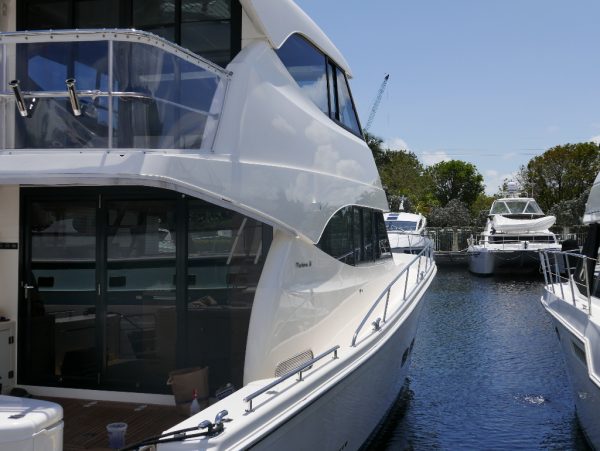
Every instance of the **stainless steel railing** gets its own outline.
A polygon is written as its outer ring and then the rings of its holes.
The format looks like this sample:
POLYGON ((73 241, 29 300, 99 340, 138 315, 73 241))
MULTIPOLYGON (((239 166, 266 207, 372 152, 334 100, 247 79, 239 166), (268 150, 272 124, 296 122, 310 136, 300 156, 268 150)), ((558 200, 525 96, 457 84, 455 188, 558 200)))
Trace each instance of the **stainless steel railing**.
POLYGON ((589 268, 596 268, 597 260, 578 253, 564 251, 548 250, 540 251, 540 257, 542 269, 546 286, 554 294, 565 300, 565 289, 570 292, 573 305, 576 305, 576 300, 579 295, 587 300, 587 311, 590 316, 592 312, 592 299, 590 274, 589 268))
POLYGON ((248 403, 246 410, 248 413, 253 411, 252 403, 255 398, 263 394, 281 383, 297 374, 299 375, 298 382, 303 381, 302 373, 311 367, 315 363, 328 355, 333 353, 333 360, 338 358, 337 352, 340 347, 341 346, 337 345, 326 351, 285 374, 280 377, 276 380, 249 395, 242 400, 248 403))
POLYGON ((405 276, 403 289, 402 302, 404 302, 411 297, 413 293, 419 286, 419 282, 425 278, 425 275, 431 271, 434 265, 433 250, 433 245, 428 245, 408 263, 383 291, 373 304, 360 323, 355 332, 352 339, 351 346, 355 346, 358 335, 384 297, 386 299, 384 309, 383 318, 377 318, 373 323, 374 329, 377 330, 381 327, 380 324, 386 322, 390 294, 392 289, 404 275, 405 276), (407 294, 408 284, 411 269, 415 266, 417 266, 417 281, 407 294), (425 257, 424 270, 421 272, 422 257, 425 257))

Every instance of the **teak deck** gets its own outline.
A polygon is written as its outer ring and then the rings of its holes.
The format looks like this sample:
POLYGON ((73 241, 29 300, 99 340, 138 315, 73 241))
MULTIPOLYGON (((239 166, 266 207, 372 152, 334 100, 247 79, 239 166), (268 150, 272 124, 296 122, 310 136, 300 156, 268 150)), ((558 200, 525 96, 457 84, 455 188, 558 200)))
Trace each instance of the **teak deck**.
POLYGON ((151 436, 156 435, 180 422, 184 419, 177 411, 175 407, 159 405, 84 400, 80 399, 54 398, 43 397, 43 399, 60 404, 64 411, 64 451, 98 450, 108 450, 108 437, 106 425, 115 422, 124 422, 128 424, 125 440, 126 445, 133 444, 151 436))

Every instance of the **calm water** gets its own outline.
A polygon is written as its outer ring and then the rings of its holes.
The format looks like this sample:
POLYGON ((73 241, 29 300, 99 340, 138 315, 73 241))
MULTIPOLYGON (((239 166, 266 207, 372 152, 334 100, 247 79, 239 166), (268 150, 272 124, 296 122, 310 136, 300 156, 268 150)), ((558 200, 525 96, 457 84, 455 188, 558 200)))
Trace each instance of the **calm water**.
POLYGON ((427 294, 414 350, 407 391, 387 421, 378 442, 370 448, 392 450, 525 449, 588 450, 582 434, 577 425, 573 399, 556 335, 549 319, 539 300, 542 293, 542 277, 519 278, 505 277, 480 278, 472 275, 464 268, 441 267, 427 294))

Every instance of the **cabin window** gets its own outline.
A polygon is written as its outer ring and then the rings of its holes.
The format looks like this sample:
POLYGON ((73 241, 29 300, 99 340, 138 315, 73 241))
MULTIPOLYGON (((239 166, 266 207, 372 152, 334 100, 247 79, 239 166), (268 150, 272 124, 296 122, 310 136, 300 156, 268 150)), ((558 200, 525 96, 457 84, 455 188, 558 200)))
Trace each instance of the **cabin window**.
POLYGON ((351 265, 357 265, 363 263, 391 257, 391 253, 382 213, 371 209, 353 206, 355 207, 345 207, 338 211, 329 221, 317 245, 323 251, 342 262, 351 265))
POLYGON ((345 75, 338 67, 337 72, 337 93, 339 116, 340 122, 357 135, 361 134, 357 116, 354 107, 347 80, 345 75))
POLYGON ((19 30, 75 29, 104 28, 134 28, 154 33, 168 40, 179 44, 221 66, 225 67, 241 49, 241 6, 237 0, 212 0, 208 1, 186 0, 65 0, 59 1, 37 0, 19 0, 17 21, 19 30))
POLYGON ((306 95, 326 114, 332 119, 356 135, 363 136, 352 98, 347 79, 343 71, 317 48, 300 35, 294 34, 288 38, 284 44, 277 50, 277 54, 292 76, 306 95))
POLYGON ((329 114, 328 89, 326 66, 326 57, 311 44, 299 35, 292 35, 277 52, 279 57, 307 97, 311 99, 325 114, 329 114))

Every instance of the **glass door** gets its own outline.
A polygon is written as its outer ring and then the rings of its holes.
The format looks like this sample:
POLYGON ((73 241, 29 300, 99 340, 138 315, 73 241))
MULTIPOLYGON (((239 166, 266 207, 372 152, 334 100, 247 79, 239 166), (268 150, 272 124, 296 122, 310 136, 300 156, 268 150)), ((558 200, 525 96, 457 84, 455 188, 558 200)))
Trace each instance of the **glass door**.
POLYGON ((25 223, 24 238, 25 260, 21 282, 21 316, 25 337, 23 341, 26 352, 20 352, 21 373, 25 383, 45 385, 88 386, 97 384, 99 380, 99 358, 97 342, 96 313, 98 299, 96 283, 96 204, 94 200, 69 199, 59 200, 29 200, 25 204, 25 223))
POLYGON ((106 231, 105 347, 106 357, 105 383, 111 386, 129 391, 168 392, 169 388, 166 384, 168 373, 176 367, 177 318, 176 301, 176 201, 171 199, 161 200, 115 200, 106 200, 105 212, 107 224, 106 231))

